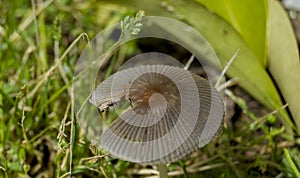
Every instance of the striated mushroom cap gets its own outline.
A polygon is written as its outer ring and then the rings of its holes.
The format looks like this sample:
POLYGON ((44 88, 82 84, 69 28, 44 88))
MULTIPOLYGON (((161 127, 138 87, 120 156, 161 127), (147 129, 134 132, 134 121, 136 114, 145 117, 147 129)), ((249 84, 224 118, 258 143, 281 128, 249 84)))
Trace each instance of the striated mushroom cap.
POLYGON ((101 146, 106 149, 113 155, 124 160, 146 164, 163 164, 177 161, 185 157, 195 150, 204 146, 212 140, 220 131, 224 113, 224 105, 221 97, 215 88, 205 79, 181 68, 164 65, 147 65, 126 69, 118 72, 112 75, 100 84, 92 94, 90 102, 103 111, 119 102, 123 99, 128 100, 132 103, 132 107, 124 111, 103 133, 101 139, 101 146))

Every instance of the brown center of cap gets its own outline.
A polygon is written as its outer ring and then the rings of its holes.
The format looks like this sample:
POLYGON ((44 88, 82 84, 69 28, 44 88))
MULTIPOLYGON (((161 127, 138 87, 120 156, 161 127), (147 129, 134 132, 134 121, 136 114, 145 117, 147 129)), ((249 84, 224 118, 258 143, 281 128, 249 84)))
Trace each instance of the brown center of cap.
POLYGON ((131 87, 130 85, 129 93, 128 97, 130 98, 132 102, 135 107, 133 108, 136 113, 141 114, 147 114, 152 107, 152 109, 157 108, 155 109, 170 107, 175 106, 180 107, 180 94, 176 85, 172 80, 161 74, 157 73, 147 73, 140 76, 132 82, 131 87))

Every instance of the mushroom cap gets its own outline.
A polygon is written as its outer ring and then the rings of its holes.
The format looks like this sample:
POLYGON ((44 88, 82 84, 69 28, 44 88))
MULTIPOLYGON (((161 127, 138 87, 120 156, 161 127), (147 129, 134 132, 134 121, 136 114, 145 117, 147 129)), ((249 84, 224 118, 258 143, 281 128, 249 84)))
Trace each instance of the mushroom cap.
POLYGON ((221 97, 215 88, 211 86, 207 80, 195 74, 178 67, 174 67, 165 65, 145 65, 126 69, 113 74, 100 84, 92 94, 90 102, 98 107, 101 111, 112 105, 119 102, 123 98, 130 100, 133 106, 124 111, 103 133, 101 137, 101 146, 107 150, 113 155, 124 160, 146 164, 163 164, 177 161, 185 157, 198 148, 205 146, 208 143, 220 132, 224 114, 224 105, 221 97))

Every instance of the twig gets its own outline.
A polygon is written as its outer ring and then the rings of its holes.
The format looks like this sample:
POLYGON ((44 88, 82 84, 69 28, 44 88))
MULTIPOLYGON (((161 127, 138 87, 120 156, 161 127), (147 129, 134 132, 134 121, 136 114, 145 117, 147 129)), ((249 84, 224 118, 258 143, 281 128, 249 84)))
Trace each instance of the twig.
POLYGON ((83 158, 80 159, 79 164, 80 166, 82 163, 82 162, 96 159, 102 158, 106 156, 107 156, 107 154, 105 155, 99 155, 91 157, 83 158))
POLYGON ((100 169, 105 178, 109 178, 102 167, 101 165, 100 168, 100 169))
POLYGON ((72 173, 68 172, 63 175, 58 178, 63 178, 69 176, 67 175, 72 175, 70 174, 72 173))
POLYGON ((215 85, 215 88, 218 88, 222 79, 230 66, 232 63, 236 58, 239 52, 239 48, 234 54, 227 64, 226 65, 222 72, 221 73, 215 85))
POLYGON ((186 64, 184 68, 184 70, 188 70, 190 66, 194 60, 195 56, 193 55, 192 55, 186 64))
POLYGON ((220 91, 229 87, 236 85, 238 83, 238 79, 237 78, 233 78, 229 80, 222 84, 218 86, 217 90, 220 91))
POLYGON ((255 125, 265 121, 268 120, 268 117, 277 113, 281 110, 286 109, 284 108, 288 107, 288 103, 284 105, 275 110, 270 113, 268 113, 268 114, 261 117, 256 120, 252 123, 251 124, 252 126, 256 126, 255 125))

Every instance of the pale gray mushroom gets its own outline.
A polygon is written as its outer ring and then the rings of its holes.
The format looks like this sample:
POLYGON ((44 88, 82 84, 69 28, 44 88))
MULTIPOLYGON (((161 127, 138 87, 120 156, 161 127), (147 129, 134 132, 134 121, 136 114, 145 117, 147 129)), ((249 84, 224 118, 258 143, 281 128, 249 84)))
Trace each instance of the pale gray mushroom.
POLYGON ((215 88, 205 79, 182 68, 164 65, 145 65, 126 69, 118 72, 112 75, 100 84, 92 94, 90 102, 95 105, 102 111, 119 102, 121 99, 130 100, 132 106, 119 115, 119 116, 103 133, 101 139, 101 146, 118 158, 133 162, 137 162, 143 164, 164 164, 177 161, 184 158, 197 149, 203 147, 213 139, 220 131, 224 113, 224 105, 221 97, 215 88))

